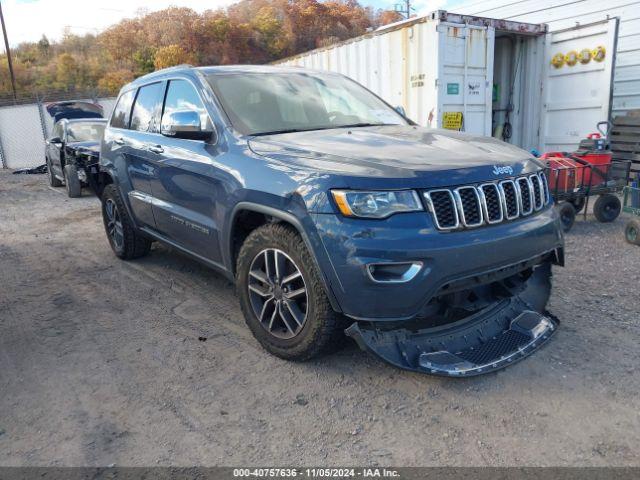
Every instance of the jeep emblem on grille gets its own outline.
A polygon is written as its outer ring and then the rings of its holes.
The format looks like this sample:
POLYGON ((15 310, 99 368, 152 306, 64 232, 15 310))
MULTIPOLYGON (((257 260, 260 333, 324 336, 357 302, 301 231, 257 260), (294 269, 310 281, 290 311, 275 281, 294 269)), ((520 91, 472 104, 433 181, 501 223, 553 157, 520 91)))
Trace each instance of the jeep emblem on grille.
POLYGON ((498 165, 494 166, 493 173, 496 175, 507 174, 512 175, 513 173, 513 168, 510 166, 496 166, 498 165))

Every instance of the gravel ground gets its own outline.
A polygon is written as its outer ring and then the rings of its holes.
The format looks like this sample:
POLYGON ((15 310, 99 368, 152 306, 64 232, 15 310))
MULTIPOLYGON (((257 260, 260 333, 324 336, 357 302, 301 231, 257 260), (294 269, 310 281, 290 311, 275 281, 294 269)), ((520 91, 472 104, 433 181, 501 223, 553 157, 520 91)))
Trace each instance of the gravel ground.
POLYGON ((532 357, 500 372, 468 379, 444 379, 396 370, 350 345, 339 353, 304 364, 289 363, 268 355, 258 345, 244 325, 232 285, 217 274, 159 245, 148 258, 126 263, 115 258, 107 245, 95 196, 69 200, 62 189, 48 188, 45 176, 16 176, 0 171, 0 465, 185 465, 497 465, 640 465, 640 327, 638 293, 640 282, 640 248, 624 243, 622 219, 610 224, 579 220, 567 239, 567 268, 556 268, 551 310, 563 323, 552 342, 532 357))

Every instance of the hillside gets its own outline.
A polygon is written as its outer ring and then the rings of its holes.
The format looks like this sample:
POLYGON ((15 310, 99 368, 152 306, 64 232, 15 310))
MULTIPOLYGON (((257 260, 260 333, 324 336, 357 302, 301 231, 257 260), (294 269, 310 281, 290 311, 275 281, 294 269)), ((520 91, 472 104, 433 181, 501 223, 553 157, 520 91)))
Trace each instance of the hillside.
MULTIPOLYGON (((244 0, 224 10, 210 10, 200 13, 188 8, 171 8, 126 19, 97 35, 76 35, 67 31, 59 42, 50 42, 44 35, 39 42, 25 43, 12 50, 18 95, 24 101, 35 97, 53 99, 77 95, 114 95, 125 82, 156 69, 183 63, 206 65, 246 63, 264 63, 362 34, 368 29, 398 20, 398 14, 390 11, 376 11, 362 6, 355 0, 244 0)), ((0 55, 0 101, 12 101, 11 84, 5 55, 0 55)))

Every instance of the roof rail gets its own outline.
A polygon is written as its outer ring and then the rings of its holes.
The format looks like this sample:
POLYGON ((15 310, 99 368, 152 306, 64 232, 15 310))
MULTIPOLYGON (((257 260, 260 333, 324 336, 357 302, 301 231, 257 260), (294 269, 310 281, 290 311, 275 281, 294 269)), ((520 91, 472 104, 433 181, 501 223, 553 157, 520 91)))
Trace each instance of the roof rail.
MULTIPOLYGON (((159 75, 176 70, 188 68, 193 68, 193 65, 189 64, 181 64, 175 66, 169 67, 151 72, 139 78, 140 79, 143 78, 147 79, 148 78, 152 78, 159 75)), ((133 83, 138 79, 136 79, 133 83)))

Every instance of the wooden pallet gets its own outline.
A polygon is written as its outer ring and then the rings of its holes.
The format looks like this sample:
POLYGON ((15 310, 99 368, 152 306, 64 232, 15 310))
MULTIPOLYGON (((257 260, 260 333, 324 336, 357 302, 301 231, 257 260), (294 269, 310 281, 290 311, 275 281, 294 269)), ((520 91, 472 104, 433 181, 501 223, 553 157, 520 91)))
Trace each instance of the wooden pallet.
POLYGON ((631 110, 625 115, 617 116, 613 118, 613 124, 609 132, 609 139, 614 160, 629 160, 632 162, 631 167, 631 174, 634 179, 640 172, 640 110, 631 110))

